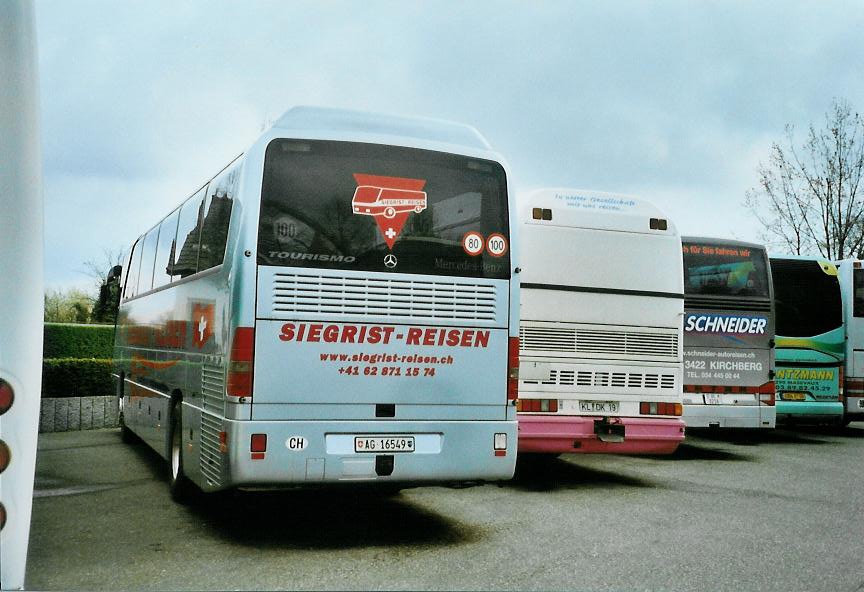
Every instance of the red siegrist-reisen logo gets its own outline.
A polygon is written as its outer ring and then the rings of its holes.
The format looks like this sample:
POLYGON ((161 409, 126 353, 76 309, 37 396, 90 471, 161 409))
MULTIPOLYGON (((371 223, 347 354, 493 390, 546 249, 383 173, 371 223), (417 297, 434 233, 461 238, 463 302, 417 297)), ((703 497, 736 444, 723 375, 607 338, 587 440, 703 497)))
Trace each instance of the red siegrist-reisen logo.
POLYGON ((427 206, 427 194, 423 190, 426 180, 383 176, 355 173, 354 177, 358 185, 352 199, 353 214, 368 215, 374 218, 388 247, 392 250, 393 246, 410 214, 423 212, 427 206))
POLYGON ((192 323, 193 329, 193 345, 201 350, 213 334, 214 314, 214 304, 195 303, 193 307, 192 323))

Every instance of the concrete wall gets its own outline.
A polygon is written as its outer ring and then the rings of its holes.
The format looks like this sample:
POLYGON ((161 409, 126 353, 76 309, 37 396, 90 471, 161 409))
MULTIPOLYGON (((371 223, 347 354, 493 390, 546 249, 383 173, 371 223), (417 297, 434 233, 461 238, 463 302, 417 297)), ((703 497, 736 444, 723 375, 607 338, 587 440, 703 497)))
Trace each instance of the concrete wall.
POLYGON ((41 410, 39 426, 39 432, 55 432, 85 430, 118 427, 118 399, 114 396, 99 396, 95 397, 43 398, 41 402, 41 410))

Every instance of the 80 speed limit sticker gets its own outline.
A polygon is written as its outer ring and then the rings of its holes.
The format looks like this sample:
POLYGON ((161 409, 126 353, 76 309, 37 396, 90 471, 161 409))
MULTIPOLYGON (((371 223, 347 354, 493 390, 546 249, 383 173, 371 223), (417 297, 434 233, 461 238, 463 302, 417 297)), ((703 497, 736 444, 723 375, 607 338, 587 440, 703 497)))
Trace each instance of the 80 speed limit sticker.
POLYGON ((463 248, 466 253, 471 256, 475 256, 479 255, 483 252, 485 244, 484 238, 479 232, 473 231, 469 231, 463 236, 462 243, 463 248))

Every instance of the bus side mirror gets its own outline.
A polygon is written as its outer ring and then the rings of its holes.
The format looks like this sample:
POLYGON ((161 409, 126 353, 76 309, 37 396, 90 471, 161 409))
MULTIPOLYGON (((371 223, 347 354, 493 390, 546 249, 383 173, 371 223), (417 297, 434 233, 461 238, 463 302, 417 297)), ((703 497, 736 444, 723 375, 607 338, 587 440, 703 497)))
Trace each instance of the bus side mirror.
POLYGON ((108 282, 116 281, 120 278, 122 271, 122 265, 117 265, 112 267, 112 268, 108 274, 106 280, 108 282))

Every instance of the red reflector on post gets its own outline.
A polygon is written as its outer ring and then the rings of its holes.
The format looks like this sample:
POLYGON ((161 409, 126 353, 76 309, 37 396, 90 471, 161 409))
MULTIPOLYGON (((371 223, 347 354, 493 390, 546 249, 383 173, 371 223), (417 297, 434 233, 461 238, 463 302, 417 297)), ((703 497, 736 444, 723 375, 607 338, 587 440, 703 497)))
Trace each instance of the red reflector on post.
POLYGON ((227 386, 226 391, 228 396, 240 398, 252 396, 252 382, 254 362, 254 328, 248 327, 237 327, 234 333, 228 367, 227 386))
POLYGON ((519 337, 510 337, 508 341, 508 365, 507 388, 507 397, 508 401, 516 400, 518 396, 519 360, 519 337))

